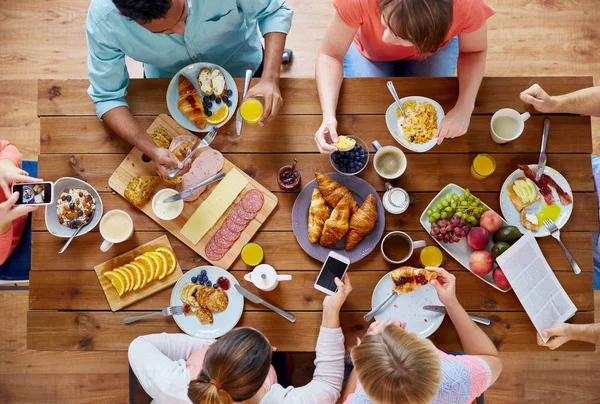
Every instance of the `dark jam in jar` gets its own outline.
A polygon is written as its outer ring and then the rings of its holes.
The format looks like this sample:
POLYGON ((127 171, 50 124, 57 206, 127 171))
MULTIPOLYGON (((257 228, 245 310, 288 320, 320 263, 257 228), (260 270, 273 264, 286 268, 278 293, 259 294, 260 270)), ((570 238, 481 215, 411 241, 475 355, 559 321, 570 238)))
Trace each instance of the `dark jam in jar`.
POLYGON ((281 167, 278 173, 278 183, 281 189, 287 191, 293 191, 299 188, 301 179, 300 174, 297 170, 293 170, 293 167, 290 165, 286 165, 281 167))
POLYGON ((218 285, 221 289, 226 291, 227 290, 230 288, 230 282, 227 278, 223 277, 220 277, 217 279, 217 283, 218 285))

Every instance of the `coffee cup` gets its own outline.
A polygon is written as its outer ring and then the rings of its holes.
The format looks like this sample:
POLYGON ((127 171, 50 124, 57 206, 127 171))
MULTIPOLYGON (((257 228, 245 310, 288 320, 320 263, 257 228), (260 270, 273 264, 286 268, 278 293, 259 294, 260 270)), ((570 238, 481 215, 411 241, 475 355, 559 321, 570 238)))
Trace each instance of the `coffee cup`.
POLYGON ((394 146, 383 146, 376 140, 371 143, 376 151, 373 161, 374 168, 378 175, 385 179, 391 180, 399 178, 404 172, 406 170, 407 162, 405 154, 398 148, 394 146))
POLYGON ((426 242, 423 240, 413 241, 411 237, 407 233, 400 231, 394 231, 389 233, 382 239, 381 246, 381 252, 384 258, 388 263, 395 264, 400 264, 408 260, 411 256, 416 248, 421 248, 426 246, 426 242))
POLYGON ((494 141, 499 144, 503 144, 516 139, 521 135, 524 129, 524 122, 529 119, 531 115, 527 112, 520 114, 515 110, 509 108, 505 108, 497 111, 492 117, 490 127, 491 136, 494 141))
POLYGON ((265 291, 271 291, 275 289, 280 281, 287 281, 292 279, 292 275, 279 275, 273 267, 267 264, 261 264, 256 267, 253 271, 245 275, 244 274, 244 279, 248 281, 253 283, 258 289, 265 291))
POLYGON ((114 244, 123 242, 130 238, 133 234, 134 229, 133 226, 133 221, 129 214, 122 210, 111 210, 104 215, 100 222, 100 232, 104 240, 100 248, 104 252, 108 251, 114 244))
POLYGON ((385 210, 392 214, 400 214, 406 211, 410 203, 410 199, 408 194, 403 188, 394 187, 387 181, 385 184, 386 191, 382 198, 383 205, 385 210))

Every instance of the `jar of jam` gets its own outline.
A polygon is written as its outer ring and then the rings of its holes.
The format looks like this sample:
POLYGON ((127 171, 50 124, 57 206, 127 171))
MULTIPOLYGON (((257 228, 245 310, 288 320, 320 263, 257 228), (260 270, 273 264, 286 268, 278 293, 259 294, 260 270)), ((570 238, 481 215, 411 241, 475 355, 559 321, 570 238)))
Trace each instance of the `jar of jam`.
POLYGON ((278 174, 277 178, 279 186, 282 190, 287 191, 292 191, 297 190, 300 186, 301 178, 300 174, 296 169, 296 160, 293 165, 285 165, 280 168, 278 174))

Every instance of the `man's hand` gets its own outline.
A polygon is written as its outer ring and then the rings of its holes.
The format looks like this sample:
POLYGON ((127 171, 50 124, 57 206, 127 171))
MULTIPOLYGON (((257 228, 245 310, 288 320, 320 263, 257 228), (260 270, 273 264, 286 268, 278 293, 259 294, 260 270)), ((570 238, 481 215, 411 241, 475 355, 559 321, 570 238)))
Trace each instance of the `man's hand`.
POLYGON ((158 147, 156 147, 153 152, 151 158, 155 163, 157 167, 159 174, 164 178, 168 178, 169 173, 172 169, 176 168, 180 169, 178 176, 185 174, 189 169, 191 165, 192 161, 191 159, 187 161, 185 165, 178 160, 169 150, 158 147))
POLYGON ((448 272, 442 268, 425 268, 431 271, 435 271, 438 275, 437 279, 432 280, 431 284, 436 290, 439 299, 442 304, 447 307, 459 302, 456 300, 455 288, 455 284, 456 280, 455 276, 448 272))
POLYGON ((338 140, 337 127, 337 120, 334 118, 330 119, 324 119, 321 125, 315 135, 315 141, 320 153, 325 154, 331 154, 337 150, 335 144, 338 140))
POLYGON ((553 350, 561 346, 572 339, 572 324, 562 323, 563 324, 558 324, 549 329, 546 330, 542 333, 545 338, 549 338, 545 344, 539 334, 537 334, 537 344, 540 346, 544 346, 549 348, 553 350))
POLYGON ((533 105, 536 110, 543 113, 551 113, 555 112, 556 108, 557 102, 554 98, 547 94, 542 87, 537 84, 534 84, 529 88, 521 93, 520 97, 522 101, 528 104, 533 105))
POLYGON ((10 230, 11 225, 14 220, 38 209, 39 206, 19 205, 14 206, 19 197, 19 193, 17 192, 12 194, 7 194, 8 198, 4 203, 0 203, 0 234, 4 234, 10 230))
POLYGON ((283 104, 283 98, 282 98, 279 86, 279 81, 275 79, 270 79, 262 78, 257 84, 249 89, 246 98, 256 97, 260 97, 264 99, 264 108, 263 113, 258 123, 261 127, 270 122, 278 115, 280 109, 283 104))
POLYGON ((473 108, 470 108, 455 106, 442 120, 437 132, 436 136, 438 139, 437 144, 439 145, 445 140, 443 139, 460 137, 466 133, 468 129, 473 108))
POLYGON ((400 321, 386 320, 378 320, 374 322, 369 326, 369 327, 366 334, 381 334, 386 327, 391 324, 398 326, 404 329, 405 329, 406 325, 406 323, 398 322, 400 321))
POLYGON ((29 174, 25 171, 17 167, 13 161, 9 159, 0 159, 0 188, 4 193, 5 197, 8 198, 11 194, 10 188, 11 184, 20 183, 26 183, 41 182, 42 180, 38 178, 29 177, 29 174))

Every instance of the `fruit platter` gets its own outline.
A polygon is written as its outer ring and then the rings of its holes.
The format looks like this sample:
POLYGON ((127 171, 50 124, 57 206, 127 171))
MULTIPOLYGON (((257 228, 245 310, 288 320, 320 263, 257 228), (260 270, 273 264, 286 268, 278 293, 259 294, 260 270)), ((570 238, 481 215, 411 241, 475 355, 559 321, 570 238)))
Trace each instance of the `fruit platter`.
POLYGON ((503 292, 508 292, 511 288, 503 272, 496 263, 495 259, 510 248, 522 235, 518 228, 511 226, 498 214, 469 191, 455 184, 449 184, 439 192, 423 212, 420 219, 422 225, 445 251, 468 270, 493 287, 503 292))

